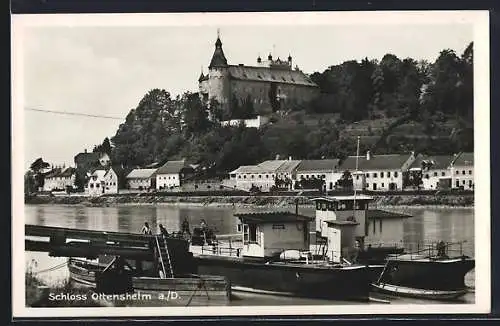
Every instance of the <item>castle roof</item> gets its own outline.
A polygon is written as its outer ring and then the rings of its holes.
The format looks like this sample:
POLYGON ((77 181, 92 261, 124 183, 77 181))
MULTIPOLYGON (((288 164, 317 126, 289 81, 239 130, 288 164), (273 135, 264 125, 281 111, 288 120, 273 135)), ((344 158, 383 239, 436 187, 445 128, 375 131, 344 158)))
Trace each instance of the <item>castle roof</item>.
POLYGON ((238 80, 272 82, 285 84, 304 85, 302 86, 318 87, 306 74, 299 70, 283 69, 275 69, 268 67, 261 67, 238 65, 230 65, 229 70, 230 78, 238 80))
POLYGON ((209 68, 216 67, 226 67, 227 65, 227 60, 222 49, 222 43, 219 37, 218 37, 216 42, 215 45, 215 50, 210 63, 209 68))

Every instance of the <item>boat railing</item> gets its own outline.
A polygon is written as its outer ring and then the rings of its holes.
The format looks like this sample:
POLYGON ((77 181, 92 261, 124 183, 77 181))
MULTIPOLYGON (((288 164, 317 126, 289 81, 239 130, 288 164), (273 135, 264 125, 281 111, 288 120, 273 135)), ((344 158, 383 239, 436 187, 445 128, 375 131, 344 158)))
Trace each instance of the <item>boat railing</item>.
POLYGON ((418 259, 424 256, 428 258, 453 257, 459 256, 460 257, 464 256, 464 250, 463 245, 468 241, 464 240, 465 241, 453 242, 436 241, 432 243, 418 244, 416 250, 410 250, 407 252, 400 254, 393 255, 393 257, 397 257, 405 255, 411 259, 418 259))
POLYGON ((214 245, 205 245, 201 247, 201 253, 204 254, 208 254, 226 256, 230 256, 239 257, 241 252, 241 248, 230 247, 226 247, 214 245))

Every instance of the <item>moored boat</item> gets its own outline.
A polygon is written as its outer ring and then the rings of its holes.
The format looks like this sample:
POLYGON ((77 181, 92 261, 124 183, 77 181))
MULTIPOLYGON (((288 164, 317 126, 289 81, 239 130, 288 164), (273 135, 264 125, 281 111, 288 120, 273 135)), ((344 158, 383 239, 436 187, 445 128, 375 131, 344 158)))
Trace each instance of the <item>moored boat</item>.
MULTIPOLYGON (((199 274, 224 275, 229 279, 234 290, 279 295, 346 300, 360 300, 364 301, 369 299, 370 284, 374 273, 380 274, 384 265, 370 266, 348 262, 331 253, 339 248, 333 246, 323 254, 310 252, 309 224, 313 217, 299 215, 297 209, 295 213, 287 212, 271 212, 235 214, 241 221, 241 247, 224 247, 224 244, 215 242, 210 246, 191 246, 199 274)), ((347 228, 341 244, 348 245, 355 243, 348 229, 353 223, 341 223, 341 229, 347 228)))
POLYGON ((410 253, 398 255, 389 255, 386 259, 386 263, 383 271, 377 280, 372 285, 375 290, 402 296, 408 296, 425 298, 430 299, 454 299, 463 296, 468 292, 468 288, 465 284, 465 275, 475 267, 475 260, 472 258, 463 254, 460 250, 457 254, 453 255, 457 251, 453 248, 457 246, 462 247, 462 243, 449 243, 439 242, 435 245, 430 245, 426 248, 414 253, 410 253))

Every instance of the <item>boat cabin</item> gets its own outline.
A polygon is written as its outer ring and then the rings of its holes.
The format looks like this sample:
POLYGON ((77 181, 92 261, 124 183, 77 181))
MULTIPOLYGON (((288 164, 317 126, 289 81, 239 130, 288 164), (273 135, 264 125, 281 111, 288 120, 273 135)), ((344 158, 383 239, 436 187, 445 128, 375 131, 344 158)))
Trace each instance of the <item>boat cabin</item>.
POLYGON ((270 212, 268 213, 257 213, 235 214, 241 221, 243 228, 242 232, 243 244, 241 251, 241 256, 246 257, 262 258, 274 256, 286 250, 309 250, 309 223, 315 218, 288 212, 270 212))
POLYGON ((340 263, 343 256, 344 257, 348 257, 351 255, 352 249, 356 247, 355 232, 357 226, 359 226, 358 222, 346 220, 345 221, 339 220, 326 220, 327 230, 327 249, 326 253, 327 259, 335 263, 340 263))
POLYGON ((311 200, 315 202, 316 208, 316 214, 315 229, 319 236, 324 237, 328 237, 328 228, 327 221, 336 221, 343 222, 348 221, 356 223, 354 224, 349 223, 349 225, 356 225, 354 232, 354 236, 358 237, 362 237, 366 236, 367 226, 366 228, 367 216, 367 212, 369 208, 369 202, 373 200, 373 197, 365 195, 358 195, 356 196, 340 196, 318 197, 311 200))

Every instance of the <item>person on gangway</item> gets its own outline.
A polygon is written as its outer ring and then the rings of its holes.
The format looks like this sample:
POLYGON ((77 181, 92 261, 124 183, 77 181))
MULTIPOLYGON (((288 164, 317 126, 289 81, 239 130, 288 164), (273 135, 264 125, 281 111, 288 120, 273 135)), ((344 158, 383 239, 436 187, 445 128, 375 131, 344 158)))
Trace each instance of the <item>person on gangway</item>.
POLYGON ((148 222, 145 222, 143 228, 142 226, 141 232, 142 234, 151 235, 152 235, 152 232, 148 222))
POLYGON ((159 228, 160 234, 164 236, 164 237, 168 237, 169 234, 165 227, 161 224, 159 224, 159 228))

